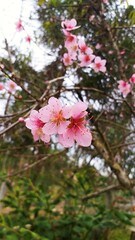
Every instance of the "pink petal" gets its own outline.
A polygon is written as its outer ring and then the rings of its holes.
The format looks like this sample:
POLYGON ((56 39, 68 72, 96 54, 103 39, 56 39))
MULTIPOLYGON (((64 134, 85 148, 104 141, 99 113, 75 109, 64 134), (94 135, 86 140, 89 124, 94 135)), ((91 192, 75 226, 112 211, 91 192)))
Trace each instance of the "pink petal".
POLYGON ((47 105, 47 106, 44 107, 39 110, 39 116, 38 116, 40 120, 44 122, 45 123, 49 121, 52 115, 52 113, 50 108, 51 107, 47 105))
POLYGON ((65 133, 70 122, 71 121, 65 121, 61 122, 58 126, 58 134, 62 134, 65 133))
POLYGON ((48 102, 48 103, 52 109, 52 111, 57 112, 59 112, 62 108, 62 106, 60 100, 56 99, 58 98, 52 97, 51 97, 48 102))
POLYGON ((74 144, 74 135, 70 130, 68 131, 64 134, 63 135, 59 135, 59 143, 63 145, 65 147, 72 147, 74 144))
POLYGON ((47 123, 46 123, 42 129, 44 134, 51 135, 52 134, 56 134, 58 131, 58 127, 55 123, 49 122, 47 123))
POLYGON ((78 145, 82 146, 87 147, 91 145, 92 137, 92 136, 89 130, 86 129, 86 130, 82 132, 83 131, 78 131, 75 136, 75 139, 78 144, 78 145))
POLYGON ((81 114, 79 113, 81 113, 87 109, 88 107, 89 106, 85 103, 80 101, 81 102, 76 103, 72 108, 72 117, 75 118, 81 114))

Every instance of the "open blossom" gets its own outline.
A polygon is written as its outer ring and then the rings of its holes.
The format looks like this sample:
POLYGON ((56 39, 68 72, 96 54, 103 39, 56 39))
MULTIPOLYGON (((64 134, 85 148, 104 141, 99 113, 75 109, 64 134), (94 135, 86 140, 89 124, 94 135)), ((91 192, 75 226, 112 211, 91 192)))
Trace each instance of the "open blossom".
POLYGON ((67 49, 73 45, 77 45, 77 37, 74 35, 70 33, 66 33, 68 34, 64 36, 66 37, 65 41, 65 48, 67 48, 67 49))
POLYGON ((133 74, 130 79, 130 81, 129 79, 130 83, 135 84, 135 74, 133 74))
POLYGON ((48 102, 48 105, 44 107, 39 110, 39 116, 40 120, 46 123, 44 127, 43 128, 43 132, 47 133, 48 135, 55 134, 63 134, 66 130, 67 126, 69 125, 69 121, 65 120, 67 119, 67 114, 68 112, 66 107, 65 106, 63 107, 61 103, 57 98, 53 97, 51 97, 48 102))
POLYGON ((92 68, 96 71, 94 72, 102 71, 100 72, 105 72, 106 70, 105 63, 106 65, 106 60, 102 60, 100 57, 96 57, 93 64, 92 63, 92 68))
POLYGON ((1 81, 0 84, 0 91, 4 89, 4 85, 1 81))
POLYGON ((93 50, 89 47, 88 47, 83 39, 79 39, 78 43, 79 49, 81 53, 92 54, 93 52, 93 50))
POLYGON ((71 57, 69 53, 65 53, 63 56, 63 62, 65 66, 73 65, 72 64, 73 62, 71 57))
POLYGON ((118 87, 120 91, 123 95, 123 97, 126 97, 131 90, 131 87, 129 83, 122 80, 118 81, 119 83, 118 87))
POLYGON ((75 141, 76 141, 78 145, 86 147, 90 146, 92 140, 92 136, 89 129, 85 127, 86 122, 85 117, 88 114, 86 110, 88 105, 82 102, 78 102, 72 107, 68 113, 68 117, 70 117, 70 122, 67 128, 66 132, 61 135, 59 135, 59 142, 65 147, 69 147, 73 146, 75 141))
POLYGON ((16 24, 16 29, 19 31, 23 30, 22 20, 20 18, 16 24))
POLYGON ((9 80, 7 84, 7 90, 11 93, 15 92, 16 90, 17 84, 11 80, 9 80))
POLYGON ((79 59, 81 63, 79 65, 82 67, 89 66, 92 62, 95 57, 95 55, 91 54, 79 54, 78 59, 79 59))
POLYGON ((77 25, 77 21, 74 19, 72 19, 70 20, 61 21, 63 22, 61 24, 62 28, 66 29, 66 31, 69 31, 74 30, 80 27, 81 26, 75 26, 77 25))
POLYGON ((42 132, 44 131, 42 129, 45 124, 45 123, 40 120, 39 117, 39 112, 35 110, 32 110, 29 117, 26 120, 25 118, 26 127, 30 129, 34 139, 34 141, 38 141, 40 139, 45 142, 48 143, 50 140, 50 136, 42 132))
POLYGON ((77 44, 72 44, 74 45, 69 46, 67 50, 68 50, 68 53, 71 58, 71 59, 76 60, 77 56, 78 46, 77 44))

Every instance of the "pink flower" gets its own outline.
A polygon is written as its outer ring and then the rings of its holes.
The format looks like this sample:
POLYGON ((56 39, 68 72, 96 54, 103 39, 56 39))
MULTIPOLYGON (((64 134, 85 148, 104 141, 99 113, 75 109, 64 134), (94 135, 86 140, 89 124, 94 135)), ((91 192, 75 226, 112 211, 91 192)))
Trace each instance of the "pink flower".
POLYGON ((9 80, 7 84, 7 90, 11 93, 15 92, 16 90, 17 84, 11 80, 9 80))
POLYGON ((0 91, 4 89, 4 85, 1 81, 0 84, 0 91))
POLYGON ((106 65, 106 60, 102 60, 100 57, 96 57, 93 64, 92 63, 92 68, 96 71, 94 72, 102 71, 100 72, 105 72, 106 70, 105 63, 106 65))
POLYGON ((120 91, 123 95, 123 97, 126 97, 131 90, 131 88, 130 84, 122 80, 118 81, 119 84, 118 87, 120 91))
POLYGON ((62 28, 66 29, 66 31, 69 31, 74 30, 80 27, 81 26, 75 26, 77 25, 77 21, 74 19, 72 19, 70 20, 61 21, 63 22, 61 24, 62 28))
POLYGON ((77 45, 77 37, 74 35, 70 33, 69 32, 66 36, 65 44, 65 48, 67 48, 67 50, 70 46, 74 45, 77 45))
POLYGON ((19 31, 23 30, 22 20, 20 18, 16 24, 16 29, 19 31))
POLYGON ((130 83, 135 84, 135 74, 133 74, 130 79, 130 81, 129 79, 130 83))
POLYGON ((73 146, 74 142, 76 141, 78 145, 82 146, 87 147, 91 144, 92 138, 92 134, 91 136, 90 130, 85 127, 86 122, 85 117, 88 113, 86 112, 87 106, 88 105, 82 102, 78 102, 73 107, 72 106, 68 112, 68 117, 70 117, 70 123, 67 128, 66 132, 61 135, 59 135, 59 142, 65 147, 69 147, 73 146))
POLYGON ((45 142, 48 143, 50 140, 50 136, 46 134, 45 135, 45 131, 44 133, 42 129, 44 127, 45 123, 40 120, 39 117, 39 112, 35 110, 32 110, 29 117, 26 120, 25 118, 26 127, 30 129, 34 139, 34 141, 38 141, 40 139, 45 142))
POLYGON ((63 107, 60 101, 54 97, 51 97, 48 102, 48 105, 44 107, 39 110, 39 116, 40 120, 46 123, 44 127, 43 128, 43 132, 45 132, 49 135, 54 134, 63 134, 66 130, 67 127, 69 123, 69 121, 66 121, 68 112, 67 109, 67 107, 63 107))
POLYGON ((71 58, 71 59, 76 60, 77 56, 78 45, 76 44, 74 44, 68 47, 68 53, 71 58))
POLYGON ((79 49, 81 53, 92 54, 93 52, 93 50, 87 46, 84 40, 83 39, 79 39, 78 43, 79 49))
POLYGON ((101 49, 102 45, 103 44, 97 43, 95 47, 97 50, 100 49, 101 49))
POLYGON ((91 54, 79 54, 78 58, 81 62, 79 65, 82 67, 89 66, 95 57, 95 55, 91 54))
POLYGON ((26 36, 25 40, 27 41, 25 42, 31 43, 31 39, 32 40, 30 36, 28 36, 30 35, 26 36))
POLYGON ((63 56, 63 62, 65 66, 73 65, 72 64, 73 62, 71 56, 70 57, 69 53, 65 53, 63 56))

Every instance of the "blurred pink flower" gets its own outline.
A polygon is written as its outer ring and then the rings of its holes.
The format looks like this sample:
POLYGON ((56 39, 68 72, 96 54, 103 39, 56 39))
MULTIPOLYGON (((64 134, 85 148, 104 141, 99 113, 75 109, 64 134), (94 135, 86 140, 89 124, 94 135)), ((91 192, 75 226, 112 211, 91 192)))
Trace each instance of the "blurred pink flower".
POLYGON ((65 53, 63 56, 63 62, 65 66, 73 65, 72 64, 73 62, 71 57, 69 53, 65 53))
POLYGON ((93 68, 95 72, 102 71, 100 72, 105 72, 106 70, 105 63, 106 65, 106 60, 102 60, 100 57, 96 57, 93 64, 92 63, 92 68, 93 68))
POLYGON ((102 0, 103 3, 108 4, 110 2, 107 0, 102 0))
POLYGON ((130 83, 135 84, 135 74, 133 74, 130 79, 130 81, 129 79, 130 83))
POLYGON ((46 123, 44 127, 43 128, 43 132, 47 133, 48 135, 55 134, 63 134, 66 130, 67 126, 69 125, 69 121, 65 120, 67 119, 67 115, 68 113, 67 108, 62 106, 61 102, 56 98, 55 97, 51 97, 48 102, 48 105, 44 107, 39 110, 39 116, 40 120, 46 123))
POLYGON ((95 47, 97 49, 101 49, 102 45, 103 44, 97 43, 95 47))
POLYGON ((66 132, 61 135, 59 135, 59 142, 65 147, 71 147, 73 146, 75 141, 76 141, 78 145, 86 147, 90 146, 92 140, 92 136, 90 130, 85 127, 86 122, 85 117, 88 114, 86 110, 88 105, 82 102, 78 102, 72 107, 68 113, 68 117, 70 117, 70 123, 67 128, 66 132))
POLYGON ((74 30, 80 27, 81 26, 75 26, 77 25, 77 21, 74 19, 70 19, 72 20, 66 20, 61 22, 62 29, 63 28, 67 30, 65 31, 69 31, 74 30))
POLYGON ((79 65, 82 67, 89 66, 92 62, 95 57, 95 55, 91 54, 79 54, 78 59, 79 59, 81 63, 79 65))
POLYGON ((1 81, 0 84, 0 91, 4 89, 4 85, 1 81))
POLYGON ((126 97, 128 94, 129 93, 131 92, 131 88, 130 84, 122 80, 118 81, 118 84, 119 82, 118 88, 123 95, 123 97, 126 97))
POLYGON ((15 92, 16 90, 17 85, 14 81, 10 80, 9 80, 7 84, 7 90, 11 93, 15 92))
POLYGON ((30 35, 26 36, 25 40, 27 41, 25 42, 31 43, 31 39, 32 40, 30 36, 28 36, 30 35))
POLYGON ((48 143, 50 140, 50 136, 46 134, 42 131, 42 129, 45 124, 45 123, 40 120, 39 117, 39 112, 35 110, 32 110, 29 117, 26 120, 25 118, 26 127, 30 129, 34 139, 34 141, 38 141, 40 139, 45 142, 48 143))
POLYGON ((16 24, 16 29, 19 31, 23 30, 22 20, 20 18, 16 24))
POLYGON ((92 15, 89 17, 89 21, 93 21, 95 17, 95 15, 92 15))

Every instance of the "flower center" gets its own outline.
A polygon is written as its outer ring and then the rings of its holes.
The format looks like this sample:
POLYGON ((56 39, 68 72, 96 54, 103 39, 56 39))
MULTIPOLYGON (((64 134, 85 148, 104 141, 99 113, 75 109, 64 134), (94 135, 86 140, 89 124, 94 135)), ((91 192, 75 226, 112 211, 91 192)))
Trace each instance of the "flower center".
POLYGON ((59 112, 55 114, 53 118, 50 120, 58 125, 65 120, 63 116, 63 115, 62 111, 59 111, 59 112))

